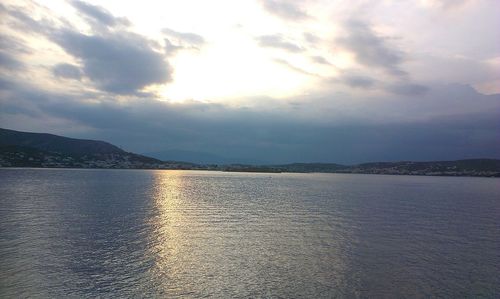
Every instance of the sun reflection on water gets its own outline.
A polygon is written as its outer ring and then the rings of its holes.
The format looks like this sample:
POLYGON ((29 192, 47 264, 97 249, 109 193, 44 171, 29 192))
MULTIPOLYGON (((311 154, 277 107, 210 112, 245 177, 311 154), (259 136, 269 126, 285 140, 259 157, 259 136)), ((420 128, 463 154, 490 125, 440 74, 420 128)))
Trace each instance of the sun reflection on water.
POLYGON ((315 207, 315 203, 299 200, 304 194, 291 197, 288 191, 290 186, 281 185, 283 193, 271 193, 279 187, 274 181, 256 175, 228 174, 216 173, 209 176, 200 173, 181 171, 155 171, 152 198, 152 212, 149 222, 147 254, 151 257, 150 280, 156 292, 171 297, 239 294, 245 294, 251 297, 254 290, 265 289, 269 292, 278 291, 283 294, 292 294, 306 287, 304 283, 311 280, 315 281, 315 287, 326 288, 332 284, 340 287, 348 283, 350 278, 345 275, 349 265, 346 253, 345 234, 350 235, 343 222, 343 217, 333 218, 315 207))
MULTIPOLYGON (((179 266, 183 264, 183 260, 190 244, 186 244, 185 231, 186 216, 184 212, 184 200, 183 196, 184 180, 182 173, 178 171, 156 171, 155 176, 154 191, 153 195, 154 215, 150 221, 151 226, 150 245, 150 249, 154 254, 155 258, 153 270, 155 276, 161 280, 177 280, 183 269, 179 266)), ((172 287, 177 284, 162 283, 162 285, 157 287, 172 287)), ((170 289, 162 291, 170 293, 175 290, 170 289)))

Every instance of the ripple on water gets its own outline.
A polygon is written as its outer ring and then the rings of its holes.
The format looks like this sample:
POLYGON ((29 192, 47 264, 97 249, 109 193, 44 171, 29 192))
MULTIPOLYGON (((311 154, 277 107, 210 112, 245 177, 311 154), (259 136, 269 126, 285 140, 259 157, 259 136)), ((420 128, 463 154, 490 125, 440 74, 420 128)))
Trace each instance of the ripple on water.
POLYGON ((500 297, 500 188, 499 179, 323 174, 262 174, 183 171, 0 169, 0 176, 0 287, 0 297, 292 297, 296 298, 343 297, 500 297))

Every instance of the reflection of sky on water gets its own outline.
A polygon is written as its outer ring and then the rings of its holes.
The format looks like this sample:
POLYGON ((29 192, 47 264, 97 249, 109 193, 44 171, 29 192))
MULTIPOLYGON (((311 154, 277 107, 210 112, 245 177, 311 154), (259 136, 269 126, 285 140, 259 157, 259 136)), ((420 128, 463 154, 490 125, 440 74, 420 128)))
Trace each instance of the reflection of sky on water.
POLYGON ((258 290, 272 294, 277 292, 290 295, 322 288, 327 292, 333 284, 339 286, 346 283, 345 276, 347 253, 345 241, 350 240, 340 217, 333 226, 324 214, 312 203, 305 202, 293 190, 299 182, 292 179, 289 185, 281 185, 274 175, 254 175, 248 176, 214 173, 206 174, 172 171, 155 173, 153 202, 154 212, 150 220, 151 230, 149 253, 153 254, 156 258, 152 274, 163 287, 163 292, 170 295, 184 295, 188 294, 207 295, 241 294, 251 296, 258 290), (277 188, 280 193, 272 193, 277 188))
POLYGON ((499 292, 499 216, 500 211, 498 179, 312 174, 254 174, 187 171, 36 170, 0 170, 0 297, 204 297, 372 297, 434 295, 445 297, 492 297, 499 292))

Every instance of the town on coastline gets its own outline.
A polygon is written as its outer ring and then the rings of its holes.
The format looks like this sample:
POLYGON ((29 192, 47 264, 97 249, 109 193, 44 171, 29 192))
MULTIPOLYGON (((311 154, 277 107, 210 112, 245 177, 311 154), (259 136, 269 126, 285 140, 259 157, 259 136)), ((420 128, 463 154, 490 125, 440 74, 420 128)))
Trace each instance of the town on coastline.
POLYGON ((288 172, 307 173, 315 172, 324 173, 349 173, 372 174, 401 175, 454 176, 500 177, 500 159, 472 159, 449 161, 415 162, 410 161, 396 162, 381 162, 365 163, 354 165, 344 165, 333 163, 296 163, 277 165, 219 164, 201 164, 179 161, 165 161, 125 151, 111 144, 101 141, 76 139, 48 134, 19 132, 0 128, 0 167, 29 167, 52 168, 86 168, 109 169, 172 169, 195 170, 209 170, 235 172, 253 172, 276 173, 288 172))

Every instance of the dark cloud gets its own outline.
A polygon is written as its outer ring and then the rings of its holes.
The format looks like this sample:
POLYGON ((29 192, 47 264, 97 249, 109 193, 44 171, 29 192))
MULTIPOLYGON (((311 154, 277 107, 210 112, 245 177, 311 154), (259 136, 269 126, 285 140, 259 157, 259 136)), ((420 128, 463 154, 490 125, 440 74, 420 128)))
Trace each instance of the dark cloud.
POLYGON ((16 59, 16 58, 9 54, 3 51, 0 51, 0 68, 2 68, 12 70, 19 70, 24 68, 25 67, 24 63, 16 59))
POLYGON ((429 88, 425 86, 417 84, 411 83, 393 83, 395 84, 390 84, 387 88, 387 90, 395 94, 407 96, 418 96, 423 95, 428 92, 429 88))
POLYGON ((341 71, 338 76, 326 79, 325 82, 327 84, 341 84, 352 88, 363 89, 370 89, 378 86, 379 82, 375 79, 366 74, 354 71, 341 71))
POLYGON ((124 32, 110 34, 106 36, 91 36, 71 31, 63 31, 52 36, 53 40, 67 52, 82 62, 84 74, 102 90, 119 94, 132 94, 149 85, 166 83, 172 79, 172 68, 161 54, 152 49, 151 43, 140 35, 124 32))
MULTIPOLYGON (((34 88, 29 89, 27 84, 17 85, 14 81, 3 85, 0 81, 0 86, 11 98, 0 99, 3 108, 0 112, 0 126, 7 126, 13 129, 20 128, 28 115, 37 121, 57 119, 63 119, 74 125, 91 130, 74 137, 103 139, 137 152, 155 151, 172 148, 197 151, 202 147, 204 151, 224 156, 243 157, 249 160, 259 160, 271 163, 281 163, 297 161, 311 162, 316 161, 346 163, 387 160, 432 160, 486 157, 500 158, 500 141, 497 137, 500 132, 500 121, 497 114, 500 103, 500 99, 481 95, 469 89, 466 96, 445 103, 443 107, 435 106, 436 97, 422 99, 427 106, 423 111, 421 102, 413 107, 401 104, 411 110, 404 112, 405 116, 423 116, 417 119, 386 120, 387 114, 382 115, 380 121, 372 122, 365 119, 361 121, 325 122, 323 117, 301 119, 306 108, 315 103, 311 102, 293 114, 285 108, 262 111, 228 107, 224 105, 194 102, 175 104, 145 99, 122 103, 111 101, 92 102, 82 101, 91 95, 72 96, 52 93, 34 88), (450 103, 454 103, 462 112, 449 110, 450 103), (474 107, 483 107, 477 111, 465 105, 472 100, 474 107), (440 110, 438 114, 428 114, 432 110, 440 110), (6 119, 12 120, 6 124, 6 119)), ((362 104, 372 114, 383 111, 384 113, 392 107, 401 111, 397 100, 379 108, 380 102, 362 104)), ((458 88, 458 93, 463 94, 462 86, 443 87, 440 92, 447 93, 458 88)), ((328 100, 333 103, 338 100, 333 96, 328 100)), ((41 125, 37 131, 46 131, 41 125)))
MULTIPOLYGON (((28 54, 32 54, 31 48, 27 46, 21 38, 5 34, 0 34, 0 68, 11 70, 24 70, 26 66, 23 60, 22 55, 28 54)), ((7 19, 10 13, 14 12, 15 10, 6 7, 0 4, 0 14, 7 19)), ((22 14, 24 17, 20 19, 24 20, 29 17, 22 14)), ((16 22, 22 22, 15 18, 16 22)))
POLYGON ((358 88, 369 88, 374 86, 376 82, 377 81, 369 77, 361 75, 348 75, 350 74, 342 76, 342 82, 346 84, 351 87, 358 88))
POLYGON ((287 40, 280 34, 275 34, 273 35, 265 35, 257 37, 256 38, 256 39, 258 43, 261 47, 267 47, 281 49, 291 52, 301 52, 305 50, 301 47, 287 40))
POLYGON ((110 12, 103 8, 99 6, 92 5, 82 1, 74 0, 70 2, 80 13, 87 17, 87 18, 91 23, 95 24, 96 21, 98 25, 99 24, 104 25, 109 27, 113 27, 117 25, 121 25, 128 26, 130 25, 130 21, 125 18, 121 18, 113 16, 110 12))
POLYGON ((345 35, 342 37, 337 39, 337 43, 343 46, 354 53, 358 62, 369 67, 375 67, 384 69, 390 73, 397 76, 402 76, 406 74, 400 67, 400 65, 403 61, 403 53, 400 51, 391 47, 386 38, 376 35, 368 25, 362 22, 352 20, 344 24, 345 35))
POLYGON ((310 18, 310 16, 302 9, 292 1, 276 0, 261 0, 262 5, 268 12, 286 20, 299 21, 310 18))
POLYGON ((54 76, 62 78, 80 80, 82 76, 82 72, 79 67, 76 66, 71 64, 64 63, 60 63, 60 64, 55 65, 52 69, 54 76))
MULTIPOLYGON (((142 88, 155 84, 162 84, 171 81, 173 69, 166 60, 164 54, 156 51, 157 46, 150 40, 140 35, 118 28, 112 31, 95 29, 90 35, 83 34, 68 27, 63 29, 46 20, 36 20, 19 9, 8 7, 1 8, 11 17, 22 30, 43 35, 57 44, 81 63, 83 74, 87 77, 101 90, 118 94, 140 94, 142 88)), ((108 26, 124 22, 121 18, 116 18, 104 9, 75 0, 72 4, 94 20, 108 26)), ((58 70, 60 76, 65 77, 71 72, 67 67, 65 71, 58 70)), ((73 71, 70 77, 77 78, 77 73, 73 71)))
POLYGON ((26 45, 19 37, 17 38, 11 36, 5 35, 0 34, 0 50, 2 50, 10 53, 21 54, 31 54, 32 52, 31 48, 26 45))

